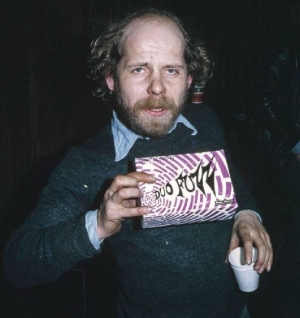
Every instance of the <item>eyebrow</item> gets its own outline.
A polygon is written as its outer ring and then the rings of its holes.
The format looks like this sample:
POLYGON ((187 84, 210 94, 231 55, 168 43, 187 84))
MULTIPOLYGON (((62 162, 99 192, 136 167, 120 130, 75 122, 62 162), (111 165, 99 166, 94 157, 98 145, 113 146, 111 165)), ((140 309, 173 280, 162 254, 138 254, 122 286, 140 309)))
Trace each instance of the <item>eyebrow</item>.
MULTIPOLYGON (((134 68, 135 67, 140 67, 147 66, 150 64, 147 62, 145 63, 137 63, 125 65, 124 69, 134 68)), ((185 66, 181 64, 171 64, 169 65, 165 65, 164 68, 174 68, 185 69, 185 66)))
POLYGON ((149 63, 145 62, 147 63, 139 63, 129 64, 124 66, 125 69, 136 67, 141 67, 149 65, 149 63))
POLYGON ((185 66, 181 64, 175 64, 171 65, 167 65, 164 67, 169 68, 174 68, 185 69, 185 66))

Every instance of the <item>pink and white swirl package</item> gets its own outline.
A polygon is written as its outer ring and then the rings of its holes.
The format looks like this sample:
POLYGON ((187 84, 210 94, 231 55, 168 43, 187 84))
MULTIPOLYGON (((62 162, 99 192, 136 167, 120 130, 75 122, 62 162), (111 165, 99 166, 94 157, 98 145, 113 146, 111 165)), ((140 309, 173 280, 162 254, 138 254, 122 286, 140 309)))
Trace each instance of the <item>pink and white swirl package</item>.
POLYGON ((143 192, 143 197, 140 205, 152 207, 152 212, 142 217, 142 227, 146 228, 193 223, 224 220, 232 218, 238 206, 225 155, 223 150, 209 152, 182 154, 177 155, 137 158, 135 160, 136 171, 142 171, 153 175, 157 178, 155 184, 140 183, 140 188, 143 192))

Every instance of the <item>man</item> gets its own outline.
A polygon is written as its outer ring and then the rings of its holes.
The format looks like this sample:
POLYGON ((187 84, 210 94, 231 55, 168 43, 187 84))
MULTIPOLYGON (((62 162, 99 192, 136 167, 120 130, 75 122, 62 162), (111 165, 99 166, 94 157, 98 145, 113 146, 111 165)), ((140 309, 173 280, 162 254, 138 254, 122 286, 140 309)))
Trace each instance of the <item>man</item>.
POLYGON ((111 124, 83 146, 72 149, 52 174, 48 185, 43 191, 37 207, 21 227, 15 231, 7 245, 6 254, 6 277, 17 287, 24 287, 56 279, 80 261, 100 253, 102 243, 110 248, 116 261, 116 273, 119 285, 117 311, 119 317, 239 317, 245 304, 242 293, 238 291, 228 265, 223 263, 229 243, 229 252, 241 243, 246 248, 246 262, 251 262, 252 245, 258 247, 258 259, 254 267, 260 273, 271 268, 272 260, 272 249, 269 236, 260 221, 248 191, 233 170, 232 176, 241 210, 234 220, 139 230, 134 228, 133 223, 136 218, 151 212, 150 207, 136 206, 136 199, 143 196, 139 188, 139 182, 153 183, 156 179, 146 173, 128 172, 128 163, 137 157, 217 150, 225 147, 224 140, 218 121, 212 111, 206 106, 186 106, 186 96, 193 79, 203 83, 209 78, 211 65, 204 47, 193 45, 177 18, 168 13, 151 10, 133 14, 123 21, 110 27, 104 34, 93 43, 91 62, 91 78, 97 83, 96 92, 100 97, 117 96, 111 124), (100 189, 104 193, 98 205, 97 200, 100 189), (112 179, 111 183, 105 188, 106 181, 112 179), (91 209, 96 202, 96 210, 91 209))

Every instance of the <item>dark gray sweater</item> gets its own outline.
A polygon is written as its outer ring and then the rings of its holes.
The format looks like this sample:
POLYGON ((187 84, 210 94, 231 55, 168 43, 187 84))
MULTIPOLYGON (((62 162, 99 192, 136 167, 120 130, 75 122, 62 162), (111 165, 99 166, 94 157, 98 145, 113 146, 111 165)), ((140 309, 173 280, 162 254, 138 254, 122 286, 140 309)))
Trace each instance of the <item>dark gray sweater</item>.
MULTIPOLYGON (((218 121, 212 110, 203 105, 188 105, 183 114, 198 130, 197 136, 191 136, 191 130, 181 124, 171 133, 160 139, 154 140, 139 139, 125 158, 118 162, 114 161, 113 137, 109 126, 83 146, 72 148, 53 173, 46 188, 42 192, 37 207, 20 228, 14 232, 7 245, 5 259, 6 277, 16 287, 23 288, 57 279, 80 261, 98 254, 89 240, 85 225, 85 213, 98 206, 108 181, 113 179, 116 174, 127 174, 129 163, 137 157, 164 155, 226 149, 223 134, 218 121)), ((202 317, 231 318, 238 317, 244 303, 242 294, 238 289, 229 267, 224 262, 230 239, 233 220, 149 229, 138 229, 134 226, 135 220, 129 219, 124 222, 120 232, 105 240, 106 245, 114 254, 119 290, 117 309, 120 317, 140 318, 145 317, 166 317, 195 318, 202 317)), ((255 209, 255 205, 247 188, 229 162, 230 169, 240 209, 246 208, 255 209)))

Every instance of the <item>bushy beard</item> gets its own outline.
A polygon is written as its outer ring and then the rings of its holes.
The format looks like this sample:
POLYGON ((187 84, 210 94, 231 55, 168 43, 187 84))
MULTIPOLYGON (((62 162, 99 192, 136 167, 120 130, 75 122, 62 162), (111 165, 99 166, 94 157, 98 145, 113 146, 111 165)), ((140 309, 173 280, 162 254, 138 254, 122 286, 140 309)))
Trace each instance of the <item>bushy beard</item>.
POLYGON ((164 96, 158 98, 154 98, 150 96, 144 99, 138 100, 135 104, 133 108, 128 107, 124 104, 119 89, 117 92, 117 101, 118 99, 116 110, 118 117, 126 126, 128 128, 137 134, 146 137, 155 138, 159 138, 168 133, 174 124, 179 115, 183 111, 187 96, 187 89, 186 91, 178 105, 177 105, 170 99, 164 96), (166 116, 158 116, 158 117, 146 115, 145 111, 155 109, 168 110, 166 116))

